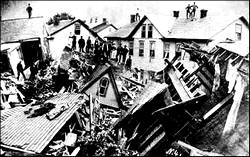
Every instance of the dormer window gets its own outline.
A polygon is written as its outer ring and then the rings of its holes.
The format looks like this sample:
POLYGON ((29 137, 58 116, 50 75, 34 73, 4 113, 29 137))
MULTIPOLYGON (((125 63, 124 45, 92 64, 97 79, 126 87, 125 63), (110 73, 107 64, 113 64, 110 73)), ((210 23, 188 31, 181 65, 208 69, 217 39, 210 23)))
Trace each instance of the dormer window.
POLYGON ((153 32, 153 26, 154 25, 150 24, 148 26, 148 38, 152 38, 153 32))
POLYGON ((80 35, 80 31, 81 27, 79 22, 76 22, 75 25, 75 33, 76 35, 80 35))
POLYGON ((141 36, 141 38, 145 38, 146 36, 146 25, 144 25, 146 24, 142 25, 141 36))
POLYGON ((103 77, 102 79, 101 77, 99 88, 99 94, 100 96, 105 97, 107 93, 107 91, 109 84, 109 79, 107 77, 103 77))
POLYGON ((242 32, 242 25, 241 24, 237 24, 236 22, 235 28, 236 36, 236 40, 241 40, 242 32))

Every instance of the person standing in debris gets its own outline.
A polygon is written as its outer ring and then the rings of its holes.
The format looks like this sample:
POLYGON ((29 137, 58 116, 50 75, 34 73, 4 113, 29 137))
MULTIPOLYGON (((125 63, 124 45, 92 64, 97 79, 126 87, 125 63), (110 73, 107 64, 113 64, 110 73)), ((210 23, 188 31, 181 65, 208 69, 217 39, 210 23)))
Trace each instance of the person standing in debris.
POLYGON ((109 41, 107 49, 107 58, 110 59, 111 58, 112 46, 112 45, 109 41))
POLYGON ((28 13, 28 17, 31 18, 32 12, 32 6, 31 8, 30 4, 28 4, 28 8, 27 6, 26 10, 28 13))
POLYGON ((131 70, 132 60, 130 54, 129 57, 126 61, 125 67, 127 70, 131 70))
POLYGON ((72 50, 75 50, 76 48, 76 36, 74 34, 72 37, 72 50))
POLYGON ((195 3, 194 1, 194 4, 192 6, 192 12, 191 13, 193 19, 195 16, 196 9, 198 9, 198 7, 195 3))
POLYGON ((128 52, 127 46, 125 44, 123 50, 122 48, 122 53, 123 61, 121 62, 125 63, 127 54, 128 52))
POLYGON ((17 79, 19 80, 20 72, 23 76, 24 80, 26 80, 25 74, 24 73, 24 69, 22 63, 22 61, 20 61, 17 65, 17 69, 18 75, 17 79))
POLYGON ((88 54, 91 47, 91 41, 90 37, 88 37, 86 47, 86 51, 88 54))
POLYGON ((117 49, 116 58, 117 63, 120 63, 121 59, 122 47, 121 43, 120 43, 117 49))
POLYGON ((35 75, 37 74, 38 70, 36 65, 34 61, 30 67, 30 75, 29 80, 31 80, 31 81, 35 79, 35 75))
POLYGON ((191 7, 189 3, 188 6, 186 8, 186 18, 188 19, 190 16, 191 11, 191 7))
POLYGON ((79 47, 79 52, 84 52, 85 42, 85 41, 82 37, 81 35, 81 37, 78 41, 79 47))

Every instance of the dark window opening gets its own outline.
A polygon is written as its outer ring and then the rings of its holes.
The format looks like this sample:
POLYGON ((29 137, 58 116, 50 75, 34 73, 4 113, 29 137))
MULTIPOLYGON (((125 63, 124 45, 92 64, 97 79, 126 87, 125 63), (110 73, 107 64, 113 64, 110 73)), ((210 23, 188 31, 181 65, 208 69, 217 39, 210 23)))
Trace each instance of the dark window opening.
POLYGON ((139 56, 144 56, 144 41, 139 41, 139 56))
POLYGON ((100 80, 100 82, 99 95, 103 97, 105 97, 106 96, 109 83, 109 82, 108 78, 104 77, 100 80))
POLYGON ((148 25, 148 38, 152 38, 153 32, 153 25, 149 24, 151 25, 148 25))
POLYGON ((236 36, 236 40, 241 40, 242 30, 242 25, 240 24, 236 24, 235 27, 236 36))
POLYGON ((131 55, 132 57, 133 53, 133 41, 132 41, 130 42, 129 43, 129 55, 131 55))
POLYGON ((146 25, 142 25, 141 38, 145 38, 146 36, 146 25))
POLYGON ((80 31, 81 27, 80 23, 76 22, 75 25, 75 33, 76 35, 80 35, 80 31))

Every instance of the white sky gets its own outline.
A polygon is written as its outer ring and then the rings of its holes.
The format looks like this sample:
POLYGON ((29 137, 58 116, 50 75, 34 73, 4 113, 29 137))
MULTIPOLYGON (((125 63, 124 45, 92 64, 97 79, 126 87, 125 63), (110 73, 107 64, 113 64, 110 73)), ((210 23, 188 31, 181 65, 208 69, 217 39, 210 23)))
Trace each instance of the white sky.
MULTIPOLYGON (((130 14, 135 14, 137 7, 141 13, 144 14, 150 13, 157 14, 172 15, 172 10, 177 10, 181 11, 179 16, 185 16, 185 7, 189 4, 193 4, 194 1, 9 1, 9 5, 1 6, 1 15, 3 20, 6 19, 16 18, 27 17, 26 8, 28 3, 30 3, 33 9, 33 16, 39 16, 50 17, 56 14, 56 13, 67 12, 71 14, 84 20, 89 17, 92 16, 106 17, 112 23, 116 26, 119 27, 126 24, 130 22, 130 14)), ((195 1, 199 8, 197 9, 208 9, 208 15, 234 15, 245 16, 249 21, 249 1, 195 1)))

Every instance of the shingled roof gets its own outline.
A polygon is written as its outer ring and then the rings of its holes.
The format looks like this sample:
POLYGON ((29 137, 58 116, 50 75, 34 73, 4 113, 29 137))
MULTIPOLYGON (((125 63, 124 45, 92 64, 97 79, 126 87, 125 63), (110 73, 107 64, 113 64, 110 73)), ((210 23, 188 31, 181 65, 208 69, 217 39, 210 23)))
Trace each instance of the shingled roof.
POLYGON ((1 21, 1 43, 10 42, 17 42, 20 40, 35 38, 38 38, 42 36, 44 23, 43 18, 44 17, 34 17, 30 18, 26 18, 10 19, 1 21))
POLYGON ((90 29, 88 25, 85 24, 85 22, 79 19, 75 20, 61 20, 58 25, 52 25, 54 24, 48 25, 46 25, 46 27, 47 35, 51 36, 70 26, 77 22, 78 22, 90 32, 94 37, 98 37, 99 40, 103 41, 103 39, 101 37, 100 38, 98 34, 91 29, 90 29))
POLYGON ((128 38, 137 25, 138 25, 139 21, 137 21, 132 23, 131 23, 124 26, 120 28, 116 31, 106 36, 106 38, 128 38))
POLYGON ((214 35, 224 29, 235 21, 237 20, 241 20, 245 23, 244 17, 237 17, 217 16, 210 16, 208 17, 202 18, 198 18, 192 21, 190 19, 182 18, 177 18, 174 23, 171 30, 170 30, 168 34, 165 38, 184 39, 203 39, 207 40, 211 39, 214 35))
POLYGON ((98 33, 110 26, 117 30, 117 28, 112 24, 102 23, 98 25, 92 28, 91 28, 94 32, 98 33))

